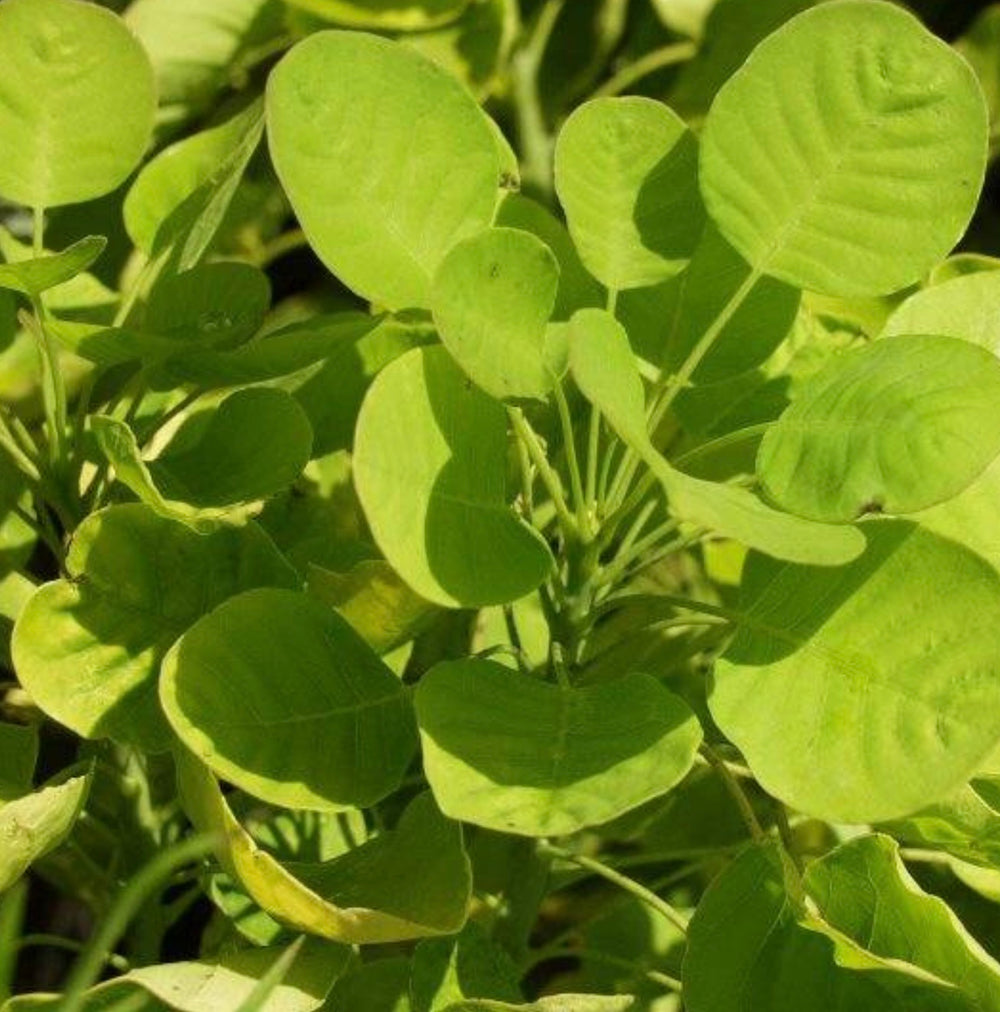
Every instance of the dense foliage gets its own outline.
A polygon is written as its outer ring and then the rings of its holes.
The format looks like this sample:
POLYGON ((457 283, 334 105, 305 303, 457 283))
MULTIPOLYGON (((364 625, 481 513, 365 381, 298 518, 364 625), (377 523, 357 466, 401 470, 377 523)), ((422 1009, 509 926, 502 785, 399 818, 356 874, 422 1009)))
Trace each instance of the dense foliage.
POLYGON ((1000 1006, 1000 265, 995 213, 983 197, 1000 119, 1000 4, 956 25, 954 3, 910 9, 881 0, 137 0, 1 0, 0 32, 0 1002, 4 1012, 33 1009, 210 1012, 503 1012, 991 1012, 1000 1006))

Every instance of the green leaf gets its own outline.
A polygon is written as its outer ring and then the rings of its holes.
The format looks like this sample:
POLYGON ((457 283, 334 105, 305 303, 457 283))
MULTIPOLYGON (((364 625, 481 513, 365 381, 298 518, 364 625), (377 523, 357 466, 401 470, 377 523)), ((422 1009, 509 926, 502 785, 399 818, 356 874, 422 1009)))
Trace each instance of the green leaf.
POLYGON ((716 96, 702 136, 701 187, 708 211, 724 236, 759 274, 769 274, 797 287, 839 296, 886 294, 914 282, 948 252, 964 232, 977 201, 986 161, 987 115, 982 93, 968 64, 906 12, 891 4, 847 0, 821 4, 797 16, 760 44, 716 96))
MULTIPOLYGON (((671 372, 677 372, 698 342, 750 275, 752 269, 712 225, 707 225, 688 269, 679 279, 680 291, 671 326, 664 327, 668 336, 658 359, 671 372)), ((791 330, 799 308, 800 292, 773 278, 761 277, 755 283, 699 363, 692 376, 693 383, 711 384, 742 374, 765 362, 791 330)))
MULTIPOLYGON (((178 270, 187 270, 196 264, 212 241, 229 207, 243 173, 261 138, 264 128, 263 101, 256 101, 224 123, 186 138, 164 149, 141 170, 125 198, 123 209, 125 227, 134 244, 149 256, 173 249, 178 270)), ((167 0, 172 6, 177 0, 167 0)))
POLYGON ((585 266, 604 286, 616 291, 655 284, 679 272, 691 256, 705 221, 697 186, 697 142, 685 123, 662 103, 634 95, 624 98, 598 98, 581 105, 567 120, 559 134, 555 154, 555 184, 574 241, 585 266))
POLYGON ((415 698, 427 778, 443 811, 451 817, 501 831, 541 837, 563 835, 607 821, 667 791, 689 771, 701 741, 701 726, 687 705, 648 674, 631 673, 609 683, 570 689, 516 672, 490 661, 470 659, 438 664, 420 681, 415 698))
POLYGON ((805 911, 804 901, 777 843, 749 846, 714 880, 701 899, 689 927, 683 970, 685 1008, 693 1012, 719 1012, 723 1009, 752 1009, 756 1012, 838 1012, 844 1010, 896 1012, 972 1012, 971 1006, 954 987, 917 967, 899 960, 880 959, 805 911))
POLYGON ((335 985, 328 1003, 328 1009, 356 1012, 412 1012, 409 992, 410 984, 410 959, 406 956, 391 956, 375 959, 358 965, 335 985))
POLYGON ((860 559, 836 571, 803 566, 780 565, 758 556, 751 559, 744 572, 738 632, 725 654, 716 664, 709 704, 719 726, 741 751, 766 790, 802 811, 834 822, 866 822, 903 817, 947 796, 971 776, 1000 740, 1000 684, 997 661, 1000 638, 1000 575, 966 549, 904 521, 881 520, 863 525, 869 547, 860 559), (926 599, 932 594, 936 606, 913 621, 913 602, 926 599), (775 714, 780 712, 782 733, 775 735, 775 714))
POLYGON ((917 336, 875 342, 840 354, 805 385, 782 416, 766 433, 758 451, 757 469, 766 493, 777 503, 797 515, 828 522, 849 522, 869 512, 912 513, 953 497, 967 487, 1000 454, 1000 364, 991 352, 956 338, 917 336))
POLYGON ((71 770, 65 772, 35 792, 0 805, 0 895, 16 882, 33 862, 59 845, 67 837, 84 805, 90 785, 90 772, 74 776, 71 770))
POLYGON ((545 400, 554 382, 545 360, 546 329, 556 301, 560 268, 549 247, 530 233, 508 228, 491 228, 457 243, 443 259, 433 279, 430 298, 434 321, 444 343, 465 373, 482 389, 499 400, 535 399, 545 400))
POLYGON ((490 998, 495 1000, 517 1002, 521 997, 518 985, 518 970, 510 958, 479 924, 471 921, 456 938, 423 940, 416 948, 413 955, 410 988, 413 1012, 439 1012, 465 998, 490 998))
POLYGON ((997 307, 1000 296, 1000 272, 994 269, 960 275, 916 292, 895 309, 885 324, 881 337, 908 335, 940 335, 965 340, 996 353, 1000 351, 1000 318, 997 307))
POLYGON ((0 193, 9 200, 38 209, 87 201, 116 189, 137 165, 147 146, 153 124, 155 97, 152 68, 143 48, 117 16, 97 5, 73 0, 7 0, 0 9, 0 65, 5 69, 0 84, 0 129, 5 152, 0 169, 0 193))
POLYGON ((0 806, 25 794, 30 790, 38 752, 38 732, 36 727, 9 723, 0 723, 0 806))
POLYGON ((646 430, 645 398, 641 378, 624 330, 611 315, 601 310, 581 310, 572 318, 570 353, 572 373, 583 394, 600 409, 619 436, 640 455, 666 490, 670 512, 678 518, 782 559, 825 565, 840 565, 856 557, 864 549, 864 540, 857 530, 820 524, 773 510, 745 489, 696 479, 673 468, 655 449, 646 430))
POLYGON ((511 193, 505 197, 497 212, 495 225, 529 232, 542 240, 556 258, 559 268, 559 286, 552 319, 556 321, 568 320, 577 309, 604 306, 605 295, 602 287, 585 268, 564 225, 540 203, 519 193, 511 193))
POLYGON ((235 391, 206 418, 190 417, 161 455, 151 462, 143 459, 135 437, 126 424, 109 416, 93 415, 90 422, 101 451, 115 469, 116 477, 157 513, 186 523, 202 532, 213 530, 220 522, 241 522, 261 508, 262 501, 293 483, 311 457, 312 435, 306 415, 291 396, 279 390, 260 387, 235 391))
POLYGON ((34 701, 51 717, 88 739, 106 737, 153 751, 167 746, 171 736, 157 702, 155 681, 161 659, 174 640, 202 614, 235 593, 259 586, 296 586, 298 578, 260 529, 252 524, 240 529, 226 528, 202 537, 183 525, 159 517, 141 504, 111 506, 90 516, 77 528, 66 561, 67 578, 42 586, 30 600, 16 624, 11 647, 19 679, 34 701))
POLYGON ((464 925, 471 893, 471 870, 463 847, 461 826, 442 818, 428 792, 417 796, 404 812, 396 827, 333 861, 322 864, 283 865, 258 847, 233 817, 214 778, 203 765, 187 753, 177 753, 179 786, 186 812, 200 830, 220 834, 219 861, 261 907, 289 926, 346 944, 370 944, 455 933, 464 925))
POLYGON ((275 167, 313 249, 337 277, 360 296, 394 309, 428 306, 430 280, 447 251, 458 240, 486 227, 492 220, 500 169, 499 153, 492 130, 471 95, 447 73, 408 47, 359 32, 320 32, 299 43, 270 75, 267 92, 268 136, 275 167))
POLYGON ((88 236, 59 253, 20 261, 0 264, 0 287, 19 292, 32 298, 36 298, 47 290, 71 280, 93 264, 104 250, 108 240, 101 236, 88 236))
MULTIPOLYGON (((347 967, 351 954, 348 948, 315 939, 301 939, 289 946, 248 949, 224 954, 214 958, 188 962, 173 962, 140 967, 88 990, 81 999, 83 1012, 113 1011, 120 1004, 144 1010, 174 1009, 178 1012, 243 1012, 262 1007, 254 998, 257 989, 276 968, 285 972, 271 988, 266 1006, 268 1012, 309 1012, 322 1006, 329 991, 347 967), (145 993, 149 1004, 134 1005, 145 993)), ((26 996, 11 1006, 11 1012, 60 1005, 60 996, 32 996, 26 996)))
MULTIPOLYGON (((350 371, 349 364, 359 344, 374 338, 379 331, 407 334, 407 329, 390 318, 351 311, 316 316, 266 333, 231 350, 214 348, 183 354, 166 363, 154 382, 159 386, 168 387, 183 383, 194 383, 206 390, 231 386, 242 386, 270 381, 296 373, 321 363, 333 362, 341 379, 350 371)), ((344 398, 334 396, 337 408, 344 398)), ((313 421, 307 402, 304 406, 313 421)), ((302 387, 291 391, 298 395, 302 387)))
POLYGON ((455 21, 469 4, 471 0, 285 0, 291 5, 333 22, 355 28, 380 30, 416 31, 435 27, 455 21))
POLYGON ((630 996, 618 996, 575 994, 561 994, 543 997, 534 1002, 523 1004, 514 1004, 486 999, 471 999, 447 1006, 442 1012, 626 1012, 634 1005, 634 998, 630 996))
POLYGON ((312 596, 334 608, 371 647, 377 653, 382 655, 411 640, 429 623, 437 609, 414 593, 383 559, 360 560, 346 573, 336 572, 313 565, 309 565, 308 588, 312 596))
POLYGON ((881 958, 904 960, 951 984, 967 995, 973 1007, 983 1009, 1000 1007, 1000 965, 976 942, 941 898, 926 894, 911 877, 900 859, 898 845, 885 835, 870 835, 851 840, 808 866, 804 878, 805 889, 818 905, 826 921, 881 958), (891 916, 877 917, 878 910, 891 911, 891 916))
POLYGON ((394 569, 421 597, 447 607, 507 603, 523 596, 540 584, 553 563, 544 539, 515 516, 506 503, 507 424, 504 408, 465 379, 444 348, 412 350, 386 367, 372 384, 359 413, 355 441, 354 474, 358 494, 376 542, 394 569))
POLYGON ((248 264, 232 261, 202 264, 184 272, 164 276, 152 291, 146 308, 145 327, 151 333, 203 349, 230 350, 242 344, 256 333, 270 308, 271 288, 266 273, 248 264))
POLYGON ((155 72, 159 97, 157 127, 160 135, 175 131, 186 122, 209 111, 220 93, 240 84, 249 69, 240 66, 247 57, 252 58, 255 50, 272 42, 285 31, 285 10, 281 0, 213 0, 209 6, 200 0, 134 0, 128 6, 124 19, 148 52, 155 72))
POLYGON ((286 807, 333 811, 346 807, 372 805, 398 787, 417 742, 408 694, 399 681, 341 616, 304 594, 278 589, 259 589, 233 597, 202 618, 181 637, 163 660, 160 693, 163 708, 175 732, 215 773, 257 797, 286 807))

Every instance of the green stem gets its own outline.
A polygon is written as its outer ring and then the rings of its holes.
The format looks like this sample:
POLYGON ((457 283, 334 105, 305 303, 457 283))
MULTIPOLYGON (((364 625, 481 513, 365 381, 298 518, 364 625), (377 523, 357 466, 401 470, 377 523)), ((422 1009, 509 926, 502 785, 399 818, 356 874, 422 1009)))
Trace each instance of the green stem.
POLYGON ((572 421, 568 403, 561 382, 557 379, 553 388, 562 430, 572 491, 578 526, 585 541, 589 541, 592 536, 591 527, 587 507, 588 500, 583 487, 572 421))
MULTIPOLYGON (((33 947, 48 947, 70 952, 79 953, 83 951, 84 946, 81 942, 55 935, 43 933, 23 935, 16 943, 15 950, 33 947)), ((112 953, 107 957, 107 965, 122 973, 127 973, 131 968, 128 960, 118 954, 112 953)))
POLYGON ((522 175, 525 183, 535 186, 547 197, 552 191, 552 164, 553 140, 546 124, 538 88, 538 76, 545 50, 565 0, 545 0, 524 43, 513 55, 510 62, 511 81, 523 167, 522 175))
POLYGON ((624 958, 597 950, 585 948, 576 948, 571 943, 541 950, 532 956, 528 969, 554 959, 572 957, 584 962, 589 961, 601 963, 628 970, 641 975, 675 993, 681 993, 682 987, 681 981, 662 972, 645 968, 624 958))
POLYGON ((520 408, 508 408, 507 412, 516 435, 523 443, 542 481, 549 493, 566 536, 571 540, 575 540, 579 534, 576 521, 566 503, 558 475, 550 465, 541 446, 540 442, 520 408))
POLYGON ((0 898, 0 1006, 12 995, 17 967, 18 939, 23 926, 27 905, 28 883, 24 878, 12 885, 0 898))
POLYGON ((35 532, 36 536, 44 542, 57 560, 61 561, 63 557, 62 547, 50 526, 44 524, 30 514, 16 503, 10 508, 13 513, 35 532))
POLYGON ((654 398, 654 405, 649 422, 649 432, 654 433, 676 397, 687 385, 698 366, 745 300, 761 277, 760 268, 754 268, 749 273, 702 335, 677 372, 671 375, 666 375, 661 382, 658 398, 654 398))
POLYGON ((559 685, 562 689, 567 690, 572 689, 572 684, 565 661, 562 644, 556 641, 552 642, 550 651, 552 667, 559 685))
POLYGON ((254 258, 256 264, 260 269, 264 269, 281 257, 291 252, 308 246, 308 241, 302 229, 292 229, 283 233, 261 246, 254 258))
POLYGON ((19 444, 12 431, 8 426, 2 414, 0 414, 0 445, 7 453, 13 462, 23 474, 33 482, 38 482, 41 477, 39 470, 35 463, 24 451, 19 444))
POLYGON ((724 760, 709 746, 703 743, 700 750, 702 754, 719 776, 736 804, 753 840, 757 843, 764 842, 766 836, 748 798, 736 778, 728 768, 724 760))
POLYGON ((85 991, 97 981, 114 948, 134 918, 173 871, 193 861, 211 854, 216 841, 212 835, 198 835, 187 839, 155 856, 133 877, 121 892, 107 915, 90 939, 70 973, 65 986, 60 1012, 79 1012, 83 1005, 85 991))
POLYGON ((521 438, 515 439, 522 485, 522 501, 524 516, 528 523, 534 525, 533 477, 531 471, 531 461, 525 443, 521 438))
POLYGON ((663 916, 682 932, 686 933, 688 926, 688 919, 668 903, 649 889, 597 859, 573 852, 541 840, 538 846, 541 854, 575 864, 612 883, 635 897, 663 916))
POLYGON ((697 54, 697 45, 693 42, 677 42, 662 47, 644 55, 621 69, 593 93, 593 98, 616 96, 629 88, 644 77, 658 70, 690 60, 697 54))
POLYGON ((674 462, 679 467, 713 454, 718 451, 751 439, 766 432, 773 422, 766 422, 739 429, 700 444, 678 456, 674 462))

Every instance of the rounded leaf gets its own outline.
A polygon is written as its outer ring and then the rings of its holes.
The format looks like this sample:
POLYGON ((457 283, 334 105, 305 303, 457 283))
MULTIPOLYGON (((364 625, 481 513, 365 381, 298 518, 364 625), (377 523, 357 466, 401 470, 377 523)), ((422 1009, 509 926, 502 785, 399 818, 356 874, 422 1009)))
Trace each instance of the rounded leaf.
POLYGON ((440 663, 421 680, 415 696, 426 774, 439 805, 451 817, 500 831, 541 837, 562 835, 608 821, 667 791, 680 781, 691 767, 702 737, 700 725, 688 705, 649 675, 633 673, 607 683, 570 689, 516 672, 490 661, 472 659, 440 663))
POLYGON ((969 778, 1000 741, 1000 575, 970 551, 905 521, 878 520, 864 525, 869 548, 857 561, 837 570, 778 564, 755 555, 744 572, 737 637, 716 665, 709 706, 722 731, 739 747, 764 789, 801 811, 834 822, 869 822, 901 817, 943 798, 969 778), (933 607, 923 608, 915 622, 914 603, 933 599, 933 607))
POLYGON ((165 651, 198 617, 233 594, 259 586, 297 586, 296 574, 261 529, 252 524, 201 536, 181 524, 160 517, 142 504, 112 506, 91 515, 76 529, 66 561, 67 578, 43 585, 31 598, 16 623, 11 649, 18 679, 44 713, 86 738, 108 737, 152 751, 168 747, 171 738, 156 697, 156 676, 165 651))
POLYGON ((970 485, 1000 453, 1000 362, 987 350, 956 338, 918 336, 879 341, 841 354, 809 381, 774 425, 767 430, 758 451, 757 470, 767 494, 782 507, 798 515, 820 521, 849 522, 866 513, 910 514, 951 498, 970 485))
POLYGON ((192 626, 167 654, 162 667, 159 696, 170 723, 181 740, 217 774, 255 796, 285 807, 323 810, 372 805, 397 787, 416 746, 410 701, 402 684, 342 617, 305 594, 263 588, 233 597, 192 626))
POLYGON ((372 383, 358 416, 353 463, 355 486, 376 542, 397 573, 424 599, 450 607, 507 603, 523 596, 539 585, 552 566, 549 549, 540 535, 517 518, 506 502, 507 423, 504 408, 465 379, 444 348, 413 349, 387 366, 372 383))
POLYGON ((583 104, 568 118, 559 134, 555 154, 555 184, 574 242, 587 269, 607 287, 616 291, 655 284, 679 272, 692 254, 703 227, 704 211, 697 191, 697 141, 684 122, 664 104, 641 96, 598 98, 583 104))
POLYGON ((456 244, 443 260, 435 276, 431 293, 431 309, 442 340, 465 373, 479 386, 496 399, 545 399, 554 382, 545 360, 546 328, 555 305, 559 281, 559 266, 547 245, 530 233, 511 228, 491 228, 456 244))
POLYGON ((456 241, 491 224, 500 174, 500 156, 491 127, 471 95, 449 74, 412 49, 392 41, 357 32, 318 32, 296 45, 268 77, 267 118, 270 147, 276 170, 313 249, 334 274, 358 295, 393 309, 428 306, 430 281, 444 255, 456 241))
POLYGON ((153 71, 144 49, 117 16, 95 4, 72 0, 5 0, 0 8, 0 134, 4 141, 4 154, 0 162, 0 194, 11 201, 38 208, 83 202, 108 193, 122 183, 139 162, 150 139, 155 109, 153 71))
POLYGON ((916 281, 952 248, 965 231, 977 201, 986 165, 987 109, 971 67, 946 44, 929 33, 914 16, 892 4, 844 0, 817 5, 792 19, 765 40, 719 92, 708 116, 701 142, 701 190, 710 215, 723 234, 755 270, 802 288, 837 296, 885 294, 916 281))

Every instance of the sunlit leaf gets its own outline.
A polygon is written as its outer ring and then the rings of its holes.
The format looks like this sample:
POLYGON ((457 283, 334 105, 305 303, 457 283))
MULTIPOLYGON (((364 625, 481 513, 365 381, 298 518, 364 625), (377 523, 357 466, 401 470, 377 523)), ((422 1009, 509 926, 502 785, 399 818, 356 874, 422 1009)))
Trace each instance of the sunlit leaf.
POLYGON ((599 281, 614 291, 654 284, 676 274, 691 256, 705 220, 697 187, 697 142, 682 120, 663 104, 641 97, 595 99, 582 105, 569 117, 559 134, 555 157, 556 188, 567 216, 569 229, 584 264, 599 281))
POLYGON ((520 521, 507 505, 505 486, 508 423, 502 406, 470 384, 442 348, 412 350, 385 368, 371 386, 358 417, 354 464, 356 488, 376 542, 394 568, 423 598, 447 606, 505 603, 523 596, 542 582, 552 562, 549 550, 539 535, 520 521))
POLYGON ((183 635, 164 659, 159 694, 168 719, 181 740, 216 773, 259 798, 292 808, 328 810, 373 804, 398 786, 415 748, 415 729, 408 696, 399 681, 342 617, 306 595, 275 589, 261 589, 236 596, 202 618, 183 635))
POLYGON ((795 286, 835 295, 877 295, 897 290, 917 280, 955 245, 967 226, 981 188, 986 158, 987 114, 982 94, 970 66, 908 13, 892 4, 850 1, 822 4, 798 15, 764 41, 718 93, 702 133, 701 188, 709 213, 722 233, 759 274, 769 274, 795 286))
POLYGON ((870 512, 912 513, 948 499, 965 489, 1000 454, 1000 364, 992 353, 965 341, 946 337, 914 336, 884 340, 840 354, 806 384, 780 418, 765 434, 758 453, 757 470, 767 494, 777 503, 800 516, 831 522, 846 522, 870 512))
POLYGON ((160 517, 141 504, 113 506, 93 514, 76 530, 66 561, 68 578, 44 585, 32 597, 15 626, 12 649, 19 680, 46 714, 85 737, 106 737, 152 750, 165 748, 171 736, 156 699, 156 678, 161 658, 176 638, 199 616, 233 594, 258 586, 295 586, 298 578, 263 532, 252 524, 240 529, 224 528, 209 536, 199 536, 185 526, 160 517))
POLYGON ((533 836, 558 836, 607 821, 670 789, 689 771, 701 739, 701 728, 688 706, 649 675, 633 673, 600 685, 569 689, 515 672, 490 661, 472 659, 439 664, 421 679, 415 698, 426 774, 442 810, 450 816, 490 828, 533 836))
POLYGON ((357 294, 393 309, 427 306, 430 281, 444 255, 456 241, 487 226, 492 219, 500 169, 498 149, 492 131, 471 95, 447 73, 410 48, 363 33, 318 32, 297 45, 270 75, 267 96, 268 137, 276 169, 312 247, 335 275, 357 294))
POLYGON ((1000 738, 1000 684, 996 670, 1000 632, 1000 576, 970 551, 906 522, 883 520, 864 525, 869 548, 858 560, 838 570, 783 565, 755 556, 745 568, 737 636, 716 664, 709 704, 719 726, 742 750, 755 775, 769 792, 807 813, 838 822, 865 822, 902 817, 949 795, 974 773, 1000 738), (931 596, 936 604, 913 622, 913 602, 931 596), (782 734, 774 734, 778 713, 782 734))
POLYGON ((4 69, 0 86, 0 134, 4 139, 4 155, 0 169, 0 193, 8 199, 37 209, 91 200, 115 189, 138 164, 150 139, 155 105, 153 74, 147 53, 117 16, 97 5, 73 0, 7 0, 0 9, 0 64, 4 69))

